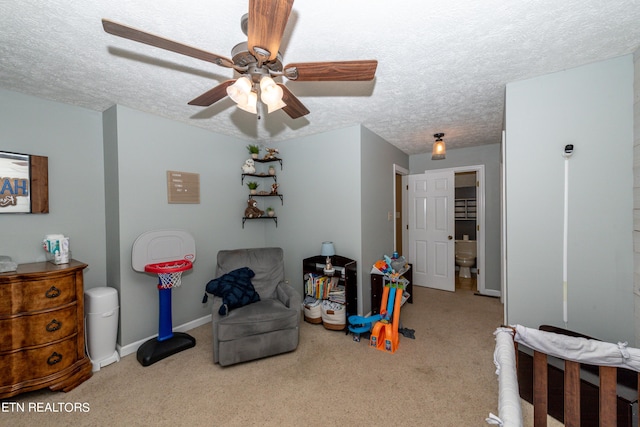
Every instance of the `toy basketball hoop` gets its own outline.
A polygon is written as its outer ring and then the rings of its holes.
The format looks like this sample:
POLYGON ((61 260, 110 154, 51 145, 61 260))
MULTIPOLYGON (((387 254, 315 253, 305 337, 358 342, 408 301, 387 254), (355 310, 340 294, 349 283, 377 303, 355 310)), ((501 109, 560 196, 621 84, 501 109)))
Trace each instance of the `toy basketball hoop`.
POLYGON ((172 288, 180 286, 183 271, 191 269, 196 257, 195 241, 192 235, 185 230, 171 229, 147 231, 135 240, 132 250, 132 266, 134 270, 140 272, 155 273, 158 277, 157 285, 159 308, 159 316, 158 336, 148 340, 138 348, 137 359, 144 366, 148 366, 164 358, 181 351, 196 346, 195 338, 183 332, 173 332, 171 306, 171 300, 172 288))
POLYGON ((188 260, 179 260, 175 261, 163 262, 145 265, 144 272, 156 273, 159 278, 158 289, 169 289, 181 286, 181 277, 183 272, 192 268, 192 262, 188 260))

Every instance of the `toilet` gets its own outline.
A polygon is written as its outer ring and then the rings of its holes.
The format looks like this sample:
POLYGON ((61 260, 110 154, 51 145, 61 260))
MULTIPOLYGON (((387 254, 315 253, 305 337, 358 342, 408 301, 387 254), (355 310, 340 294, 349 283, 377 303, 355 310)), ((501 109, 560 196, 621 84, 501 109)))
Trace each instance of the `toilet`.
POLYGON ((470 269, 475 263, 477 252, 475 240, 456 240, 455 245, 455 262, 460 268, 459 273, 459 277, 464 278, 472 278, 470 269))

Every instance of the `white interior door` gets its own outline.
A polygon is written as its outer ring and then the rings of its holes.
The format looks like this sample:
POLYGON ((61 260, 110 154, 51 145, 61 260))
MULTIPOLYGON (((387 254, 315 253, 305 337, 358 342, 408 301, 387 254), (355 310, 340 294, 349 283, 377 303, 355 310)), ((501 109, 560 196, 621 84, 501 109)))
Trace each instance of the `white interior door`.
POLYGON ((413 282, 416 285, 455 292, 455 246, 453 237, 454 229, 454 217, 452 212, 454 197, 454 170, 440 170, 428 171, 422 175, 409 175, 409 261, 413 266, 413 282))

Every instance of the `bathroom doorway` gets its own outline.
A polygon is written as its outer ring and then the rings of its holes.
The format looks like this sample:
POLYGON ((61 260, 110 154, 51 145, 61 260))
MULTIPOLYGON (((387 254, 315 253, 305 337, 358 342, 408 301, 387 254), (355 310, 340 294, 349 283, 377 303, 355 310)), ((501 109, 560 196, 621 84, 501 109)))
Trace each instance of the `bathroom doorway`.
MULTIPOLYGON (((464 227, 456 228, 454 224, 455 239, 464 240, 466 233, 470 240, 475 233, 476 249, 476 260, 472 270, 475 280, 474 289, 478 294, 487 295, 491 293, 486 291, 484 275, 485 267, 485 176, 484 165, 472 165, 452 168, 448 170, 453 171, 455 180, 455 176, 460 174, 463 179, 469 179, 475 177, 475 183, 469 185, 475 189, 475 205, 476 203, 475 222, 471 219, 467 220, 468 224, 464 227), (473 233, 469 230, 473 229, 473 233)), ((407 214, 402 220, 404 226, 402 230, 403 236, 402 242, 403 248, 403 252, 407 254, 411 253, 409 246, 411 245, 412 237, 412 232, 409 219, 407 214)), ((413 204, 411 200, 408 200, 412 197, 408 191, 409 175, 402 176, 403 184, 403 196, 405 196, 401 203, 405 206, 404 211, 410 213, 409 206, 413 204)), ((458 196, 454 196, 454 205, 450 211, 452 217, 452 222, 455 222, 455 200, 458 196)), ((451 283, 449 289, 455 289, 455 284, 451 283)), ((455 275, 451 275, 451 281, 455 282, 455 275)), ((421 286, 431 287, 428 283, 421 286)), ((428 260, 423 263, 428 266, 428 260)))
POLYGON ((470 290, 476 292, 478 288, 477 281, 478 274, 477 257, 477 215, 478 183, 476 171, 466 171, 454 173, 455 185, 454 220, 455 258, 456 262, 455 273, 455 290, 470 290))
MULTIPOLYGON (((460 212, 454 212, 455 220, 455 239, 463 241, 467 240, 475 240, 476 257, 474 265, 470 269, 473 280, 461 284, 461 286, 472 286, 474 291, 482 295, 488 295, 485 286, 485 240, 486 236, 485 225, 485 172, 484 165, 474 165, 472 166, 454 168, 455 180, 455 205, 465 203, 464 209, 460 212)), ((456 275, 458 278, 460 267, 456 265, 456 275)))

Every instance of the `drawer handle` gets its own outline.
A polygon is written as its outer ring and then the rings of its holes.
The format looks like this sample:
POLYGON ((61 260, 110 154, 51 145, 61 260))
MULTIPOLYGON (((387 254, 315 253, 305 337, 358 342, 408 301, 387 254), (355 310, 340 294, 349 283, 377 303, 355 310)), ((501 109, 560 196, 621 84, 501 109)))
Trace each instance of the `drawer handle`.
POLYGON ((54 332, 60 329, 62 325, 62 323, 61 322, 56 320, 57 319, 54 319, 46 325, 46 330, 49 332, 54 332))
POLYGON ((60 362, 61 361, 63 356, 60 354, 54 351, 51 355, 47 360, 48 365, 54 365, 60 362))
POLYGON ((46 291, 45 296, 48 298, 54 298, 58 297, 61 293, 61 291, 57 288, 54 286, 53 286, 48 290, 46 291))

